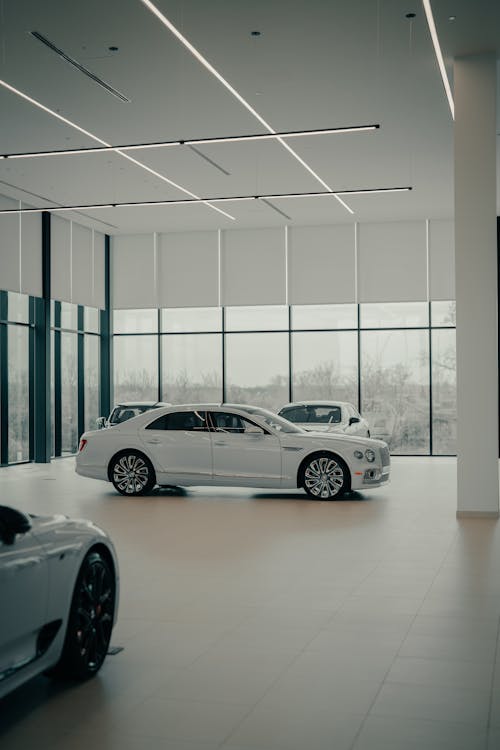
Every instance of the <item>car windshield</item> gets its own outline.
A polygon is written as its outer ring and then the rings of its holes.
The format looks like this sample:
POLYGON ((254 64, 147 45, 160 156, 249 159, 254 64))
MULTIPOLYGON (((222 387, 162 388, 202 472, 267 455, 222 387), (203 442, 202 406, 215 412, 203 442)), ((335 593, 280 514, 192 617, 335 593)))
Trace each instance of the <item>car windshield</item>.
POLYGON ((258 407, 245 407, 244 409, 247 413, 256 415, 268 425, 274 429, 274 430, 286 433, 304 433, 305 430, 272 412, 258 407))

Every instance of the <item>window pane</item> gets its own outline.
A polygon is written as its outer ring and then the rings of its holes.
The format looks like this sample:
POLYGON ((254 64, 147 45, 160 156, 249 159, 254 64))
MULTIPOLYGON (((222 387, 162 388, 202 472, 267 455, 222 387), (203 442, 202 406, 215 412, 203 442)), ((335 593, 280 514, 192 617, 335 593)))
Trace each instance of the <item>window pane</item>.
POLYGON ((162 309, 161 313, 162 317, 161 322, 162 328, 162 332, 198 332, 211 331, 218 332, 222 330, 222 312, 221 308, 214 308, 170 308, 162 309))
POLYGON ((357 375, 357 332, 305 332, 292 334, 292 345, 293 401, 322 399, 346 401, 357 404, 358 398, 357 375))
POLYGON ((288 311, 288 307, 280 305, 266 305, 268 306, 230 307, 225 308, 226 319, 225 320, 225 329, 228 331, 241 331, 246 330, 250 331, 281 330, 287 330, 289 326, 288 311))
POLYGON ((245 434, 265 434, 264 429, 261 427, 239 415, 225 412, 210 412, 211 422, 216 432, 222 432, 236 435, 245 434))
POLYGON ((429 366, 428 333, 424 331, 374 331, 361 333, 362 397, 362 414, 370 423, 371 436, 387 441, 392 454, 425 454, 429 452, 429 366))
POLYGON ((412 302, 408 303, 373 303, 360 305, 360 318, 361 328, 407 327, 419 327, 428 325, 428 303, 424 302, 412 302))
POLYGON ((146 427, 149 430, 163 430, 186 431, 208 431, 208 427, 205 412, 191 411, 176 412, 163 415, 146 427))
POLYGON ((158 311, 155 309, 141 309, 137 310, 113 310, 113 319, 114 333, 156 333, 158 329, 158 311))
POLYGON ((65 302, 61 302, 61 328, 73 330, 77 330, 78 326, 78 306, 75 304, 65 302))
POLYGON ((456 363, 455 330, 434 330, 432 334, 432 358, 433 412, 433 454, 456 454, 456 363))
POLYGON ((454 327, 456 324, 456 301, 436 301, 431 303, 431 317, 433 326, 447 326, 454 327))
POLYGON ((7 313, 9 321, 25 323, 29 323, 29 297, 28 295, 11 292, 8 292, 8 311, 7 313))
POLYGON ((158 342, 156 336, 123 336, 114 338, 114 364, 115 382, 114 395, 115 403, 130 401, 142 401, 147 400, 154 401, 158 400, 158 342))
POLYGON ((226 335, 226 397, 228 402, 261 406, 276 411, 288 401, 289 396, 288 373, 289 369, 288 354, 288 335, 280 333, 235 334, 226 335))
POLYGON ((78 445, 78 389, 77 366, 77 334, 61 332, 61 454, 71 454, 76 452, 78 445))
POLYGON ((8 391, 9 395, 8 404, 9 433, 8 452, 8 458, 9 462, 29 460, 29 329, 21 326, 8 326, 8 391))
POLYGON ((292 329, 332 329, 357 328, 357 306, 354 304, 339 304, 337 305, 310 305, 292 306, 292 329))
POLYGON ((98 336, 92 335, 85 335, 84 348, 84 361, 85 365, 84 380, 85 425, 85 430, 92 430, 97 428, 96 420, 100 415, 100 402, 99 397, 100 391, 99 387, 100 373, 99 365, 100 363, 100 340, 98 336))
MULTIPOLYGON (((51 407, 50 411, 51 417, 51 457, 55 456, 55 335, 54 330, 51 330, 50 335, 51 359, 50 387, 51 399, 51 407)), ((53 302, 52 304, 52 310, 53 308, 53 302)))
POLYGON ((162 400, 173 403, 220 403, 222 399, 222 334, 187 334, 171 336, 167 335, 162 336, 162 400))
POLYGON ((100 312, 98 308, 88 307, 86 306, 84 309, 84 330, 88 332, 99 333, 100 329, 100 324, 99 326, 100 318, 100 312))

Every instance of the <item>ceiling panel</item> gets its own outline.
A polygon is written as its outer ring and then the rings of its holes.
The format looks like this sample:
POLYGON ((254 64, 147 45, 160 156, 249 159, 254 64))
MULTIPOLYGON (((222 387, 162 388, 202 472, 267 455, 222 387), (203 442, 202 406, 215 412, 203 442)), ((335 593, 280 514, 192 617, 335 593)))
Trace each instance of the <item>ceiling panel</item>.
MULTIPOLYGON (((356 213, 352 216, 336 201, 328 198, 278 201, 276 205, 286 216, 259 201, 221 206, 235 217, 235 222, 204 206, 121 209, 79 212, 77 220, 106 232, 175 231, 224 227, 243 227, 447 217, 453 213, 453 129, 424 15, 419 4, 414 21, 405 18, 410 9, 403 0, 382 0, 378 2, 329 0, 255 0, 251 4, 226 0, 157 0, 157 5, 244 98, 278 131, 380 122, 379 132, 289 140, 291 146, 333 190, 412 185, 412 194, 345 198, 356 213)), ((180 44, 138 0, 90 0, 71 4, 71 13, 63 0, 19 0, 5 4, 2 21, 2 78, 105 141, 115 144, 265 132, 262 124, 180 44), (73 68, 28 33, 35 29, 132 100, 124 104, 73 68)), ((136 152, 131 155, 198 196, 214 196, 322 190, 322 185, 277 142, 199 145, 202 157, 186 147, 136 152)), ((99 155, 15 161, 0 160, 1 192, 38 206, 44 199, 62 204, 173 199, 184 193, 118 155, 99 155)), ((97 145, 95 141, 0 87, 0 153, 97 145)), ((498 47, 497 12, 484 0, 474 3, 445 1, 434 9, 448 64, 453 54, 486 42, 498 47), (452 24, 446 16, 453 12, 458 17, 452 24)))

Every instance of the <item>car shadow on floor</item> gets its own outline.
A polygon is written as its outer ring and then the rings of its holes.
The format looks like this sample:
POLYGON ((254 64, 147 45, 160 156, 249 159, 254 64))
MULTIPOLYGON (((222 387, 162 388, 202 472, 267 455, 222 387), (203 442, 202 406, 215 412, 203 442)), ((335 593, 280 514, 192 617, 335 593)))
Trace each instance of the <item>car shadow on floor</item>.
POLYGON ((357 492, 350 492, 340 497, 329 500, 322 500, 318 498, 313 498, 302 492, 297 491, 295 492, 264 492, 250 495, 250 499, 257 500, 282 500, 287 501, 292 500, 318 502, 344 503, 349 502, 365 502, 374 499, 357 492))

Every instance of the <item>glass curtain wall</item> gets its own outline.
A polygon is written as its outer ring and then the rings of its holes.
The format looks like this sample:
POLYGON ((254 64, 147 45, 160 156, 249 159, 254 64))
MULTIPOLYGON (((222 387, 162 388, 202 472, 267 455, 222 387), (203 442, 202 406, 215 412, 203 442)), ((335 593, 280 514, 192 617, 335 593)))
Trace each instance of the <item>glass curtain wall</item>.
POLYGON ((455 302, 409 303, 208 308, 114 311, 114 357, 115 401, 160 400, 174 403, 223 401, 255 404, 277 410, 290 400, 338 400, 352 402, 370 420, 372 436, 387 440, 393 454, 454 455, 456 439, 455 370, 455 302))
POLYGON ((2 291, 0 295, 0 384, 2 396, 2 407, 0 411, 0 447, 2 463, 16 463, 30 460, 31 440, 31 423, 30 410, 33 399, 33 384, 30 378, 30 366, 33 344, 33 307, 28 295, 2 291))
POLYGON ((52 456, 72 455, 77 451, 79 438, 83 431, 96 428, 96 420, 100 413, 100 355, 99 310, 95 308, 85 307, 65 302, 51 301, 51 339, 52 351, 51 384, 52 442, 52 456))

